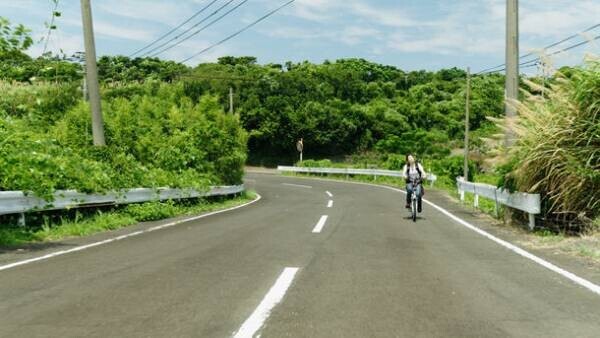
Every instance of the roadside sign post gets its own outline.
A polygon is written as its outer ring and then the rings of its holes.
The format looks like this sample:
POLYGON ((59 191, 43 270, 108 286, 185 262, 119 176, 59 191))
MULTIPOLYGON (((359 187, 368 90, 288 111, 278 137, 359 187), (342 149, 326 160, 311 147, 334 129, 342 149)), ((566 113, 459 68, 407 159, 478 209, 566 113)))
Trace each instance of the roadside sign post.
POLYGON ((303 159, 303 138, 301 138, 296 144, 296 148, 297 150, 300 154, 300 163, 302 163, 303 159))

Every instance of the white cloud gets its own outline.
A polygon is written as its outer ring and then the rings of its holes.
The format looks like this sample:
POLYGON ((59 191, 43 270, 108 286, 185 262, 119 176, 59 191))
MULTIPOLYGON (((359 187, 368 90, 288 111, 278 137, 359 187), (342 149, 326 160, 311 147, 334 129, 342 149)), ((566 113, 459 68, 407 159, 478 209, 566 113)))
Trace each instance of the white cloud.
POLYGON ((148 21, 164 24, 172 26, 176 25, 192 14, 196 9, 191 7, 184 1, 177 1, 177 3, 170 1, 142 0, 106 0, 97 2, 98 9, 104 12, 124 18, 148 21))
MULTIPOLYGON (((126 40, 139 41, 146 42, 151 40, 157 33, 146 29, 140 29, 130 28, 116 24, 114 22, 96 19, 93 20, 94 34, 126 40)), ((61 21, 65 24, 82 29, 82 24, 79 19, 71 18, 61 21)))
POLYGON ((333 42, 340 42, 346 45, 352 46, 376 40, 381 40, 383 35, 379 30, 370 27, 356 26, 348 26, 336 31, 332 31, 317 29, 303 29, 296 27, 280 27, 274 30, 263 29, 258 31, 263 34, 270 37, 300 40, 315 40, 324 39, 333 42))
POLYGON ((342 42, 348 45, 356 45, 361 43, 365 41, 379 40, 383 34, 379 30, 372 28, 353 26, 349 26, 351 27, 346 27, 343 31, 338 34, 338 39, 342 42))
POLYGON ((596 1, 574 1, 566 4, 562 3, 558 4, 554 1, 550 0, 543 6, 535 3, 523 5, 520 14, 520 34, 527 36, 533 36, 559 39, 580 31, 588 27, 598 23, 598 18, 600 18, 600 2, 596 1))
POLYGON ((408 12, 399 8, 377 8, 367 4, 366 2, 360 1, 349 2, 350 13, 364 20, 372 23, 390 27, 412 27, 416 25, 426 25, 428 21, 418 21, 412 18, 408 12))

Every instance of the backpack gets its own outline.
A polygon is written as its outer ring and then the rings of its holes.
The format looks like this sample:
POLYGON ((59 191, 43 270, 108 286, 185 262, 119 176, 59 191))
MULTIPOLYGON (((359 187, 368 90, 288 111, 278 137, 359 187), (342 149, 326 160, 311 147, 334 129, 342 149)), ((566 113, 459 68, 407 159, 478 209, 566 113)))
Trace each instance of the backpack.
MULTIPOLYGON (((419 175, 419 178, 422 179, 423 179, 421 170, 419 164, 421 163, 417 162, 416 163, 416 169, 419 175)), ((409 175, 410 167, 407 163, 406 168, 406 177, 410 176, 409 175)))
MULTIPOLYGON (((419 175, 419 177, 422 181, 423 179, 421 170, 419 166, 420 163, 417 160, 416 165, 416 169, 419 175)), ((421 196, 424 196, 425 194, 425 190, 422 184, 421 185, 421 196)), ((410 167, 411 166, 407 165, 406 174, 406 178, 409 175, 410 167)), ((408 182, 408 178, 407 179, 407 184, 408 182)))

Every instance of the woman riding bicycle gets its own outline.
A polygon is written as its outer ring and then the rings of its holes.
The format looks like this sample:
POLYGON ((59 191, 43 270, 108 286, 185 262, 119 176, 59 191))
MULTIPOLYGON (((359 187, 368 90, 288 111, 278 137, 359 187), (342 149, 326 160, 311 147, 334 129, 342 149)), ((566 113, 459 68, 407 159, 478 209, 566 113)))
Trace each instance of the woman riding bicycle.
POLYGON ((403 171, 404 177, 407 185, 406 188, 407 191, 406 208, 409 209, 412 207, 410 205, 413 192, 415 193, 418 201, 417 205, 417 209, 419 213, 422 211, 422 199, 423 191, 421 183, 426 176, 426 174, 421 164, 417 162, 415 158, 411 153, 406 156, 406 163, 404 166, 403 171))

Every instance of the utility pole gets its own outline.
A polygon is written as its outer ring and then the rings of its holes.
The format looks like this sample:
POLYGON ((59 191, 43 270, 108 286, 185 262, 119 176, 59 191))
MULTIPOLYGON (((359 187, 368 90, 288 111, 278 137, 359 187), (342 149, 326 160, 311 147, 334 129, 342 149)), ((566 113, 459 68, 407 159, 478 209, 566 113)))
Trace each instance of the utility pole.
POLYGON ((229 94, 229 111, 232 116, 234 112, 233 101, 233 89, 234 88, 230 87, 229 94))
MULTIPOLYGON (((86 69, 85 58, 84 58, 82 63, 83 73, 82 85, 83 101, 85 102, 89 101, 89 97, 88 92, 86 75, 87 73, 86 69)), ((85 53, 82 54, 85 55, 85 53)))
POLYGON ((83 98, 84 101, 88 101, 88 95, 86 79, 85 72, 84 74, 82 86, 83 98))
MULTIPOLYGON (((518 100, 519 68, 518 60, 519 46, 518 0, 507 0, 506 27, 506 72, 505 95, 505 113, 509 123, 509 127, 512 123, 517 114, 513 103, 509 102, 518 100)), ((506 147, 513 145, 515 141, 515 136, 513 131, 508 127, 505 141, 506 147)))
POLYGON ((470 94, 471 80, 470 69, 468 66, 467 71, 466 93, 465 122, 465 129, 464 148, 465 146, 464 155, 464 161, 463 176, 466 181, 468 180, 469 166, 468 168, 469 152, 469 138, 470 124, 469 120, 470 108, 470 94))
POLYGON ((90 0, 81 0, 81 6, 85 47, 86 57, 86 81, 91 109, 92 117, 92 122, 93 142, 95 146, 105 146, 104 130, 102 112, 101 107, 98 77, 94 36, 92 18, 92 13, 90 0))

